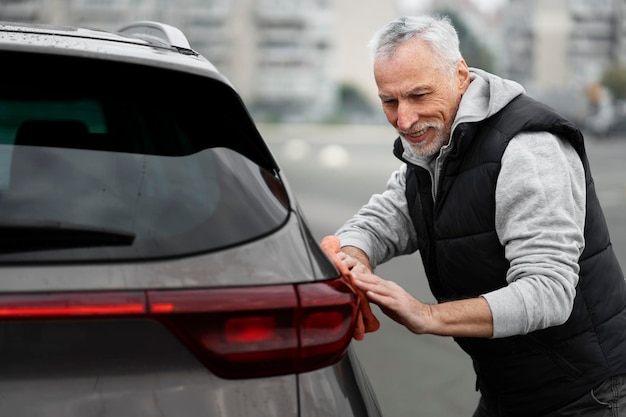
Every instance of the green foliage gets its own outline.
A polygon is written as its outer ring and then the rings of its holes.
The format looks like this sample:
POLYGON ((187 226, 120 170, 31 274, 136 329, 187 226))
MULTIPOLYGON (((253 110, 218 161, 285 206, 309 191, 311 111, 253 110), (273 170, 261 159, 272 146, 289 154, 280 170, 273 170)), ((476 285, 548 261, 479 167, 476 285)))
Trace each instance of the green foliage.
POLYGON ((436 14, 448 17, 453 25, 456 29, 459 36, 460 48, 464 58, 468 66, 482 69, 489 72, 494 72, 494 58, 492 52, 476 38, 469 28, 458 14, 452 10, 448 9, 441 9, 436 14))
POLYGON ((614 99, 622 100, 626 99, 626 65, 620 63, 616 63, 608 68, 603 75, 601 82, 612 94, 614 99))
POLYGON ((342 106, 346 106, 351 110, 366 112, 368 112, 372 110, 371 106, 366 98, 362 92, 356 86, 346 83, 342 83, 339 88, 339 99, 342 106))
POLYGON ((374 108, 360 89, 355 85, 348 83, 343 83, 339 86, 337 107, 326 116, 324 123, 349 123, 359 121, 365 121, 376 122, 379 118, 378 108, 374 108))

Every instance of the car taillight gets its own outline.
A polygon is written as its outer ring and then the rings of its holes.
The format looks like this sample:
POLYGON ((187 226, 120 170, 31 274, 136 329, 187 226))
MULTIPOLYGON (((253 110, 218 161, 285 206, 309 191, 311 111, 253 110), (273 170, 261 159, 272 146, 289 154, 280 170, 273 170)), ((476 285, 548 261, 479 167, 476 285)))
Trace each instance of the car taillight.
POLYGON ((157 290, 122 292, 62 293, 9 295, 0 296, 0 320, 25 319, 127 316, 144 316, 153 318, 163 323, 216 375, 226 378, 248 378, 310 371, 335 363, 343 357, 352 337, 358 305, 358 298, 353 290, 341 280, 289 285, 213 289, 157 290))
POLYGON ((0 295, 0 320, 9 318, 18 319, 41 318, 56 318, 86 316, 102 316, 146 314, 145 294, 139 290, 132 292, 104 292, 82 293, 54 293, 32 294, 0 295))

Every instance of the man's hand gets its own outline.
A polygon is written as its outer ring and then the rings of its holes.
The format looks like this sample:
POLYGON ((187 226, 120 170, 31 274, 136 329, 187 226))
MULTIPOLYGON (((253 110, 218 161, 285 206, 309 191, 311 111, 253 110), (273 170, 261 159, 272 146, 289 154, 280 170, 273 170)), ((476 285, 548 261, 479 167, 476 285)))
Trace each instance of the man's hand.
POLYGON ((429 334, 458 337, 491 337, 493 333, 492 315, 487 301, 481 297, 454 301, 431 305, 420 302, 393 281, 389 281, 370 273, 353 271, 354 284, 364 292, 368 300, 378 305, 385 314, 415 334, 429 334))
POLYGON ((340 260, 354 273, 373 273, 368 257, 363 251, 358 248, 351 246, 344 246, 338 254, 340 260))
POLYGON ((371 310, 369 301, 363 292, 355 285, 352 272, 346 264, 350 264, 352 268, 363 269, 363 265, 359 263, 353 258, 348 259, 348 255, 341 252, 340 247, 340 241, 338 237, 333 235, 328 235, 321 240, 320 246, 341 274, 341 278, 355 290, 359 299, 359 309, 357 313, 355 326, 353 336, 356 340, 363 340, 365 332, 372 332, 379 329, 380 323, 371 310))

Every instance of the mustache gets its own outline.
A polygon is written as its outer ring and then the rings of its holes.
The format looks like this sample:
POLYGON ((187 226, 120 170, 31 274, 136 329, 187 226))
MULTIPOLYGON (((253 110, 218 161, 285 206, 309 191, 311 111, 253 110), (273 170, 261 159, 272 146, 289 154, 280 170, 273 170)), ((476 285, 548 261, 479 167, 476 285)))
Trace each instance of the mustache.
POLYGON ((413 135, 421 131, 427 130, 429 128, 438 128, 440 129, 444 126, 441 122, 429 122, 416 124, 412 126, 407 130, 397 129, 397 132, 401 135, 413 135))

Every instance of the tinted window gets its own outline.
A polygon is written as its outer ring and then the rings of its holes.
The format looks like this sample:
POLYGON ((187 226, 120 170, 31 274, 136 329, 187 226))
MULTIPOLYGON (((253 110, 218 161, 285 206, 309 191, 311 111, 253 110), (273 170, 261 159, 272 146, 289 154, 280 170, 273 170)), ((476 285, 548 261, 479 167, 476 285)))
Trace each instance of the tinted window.
POLYGON ((20 84, 24 88, 8 88, 0 93, 0 262, 28 261, 107 260, 158 258, 206 252, 252 240, 279 228, 288 215, 285 193, 270 155, 236 94, 227 86, 206 78, 109 63, 51 58, 37 68, 51 68, 44 79, 33 72, 33 58, 16 55, 17 63, 13 77, 35 82, 20 84), (77 82, 79 73, 90 74, 87 85, 77 82))

